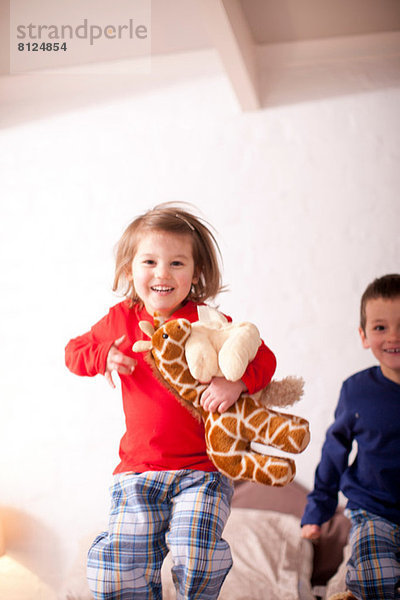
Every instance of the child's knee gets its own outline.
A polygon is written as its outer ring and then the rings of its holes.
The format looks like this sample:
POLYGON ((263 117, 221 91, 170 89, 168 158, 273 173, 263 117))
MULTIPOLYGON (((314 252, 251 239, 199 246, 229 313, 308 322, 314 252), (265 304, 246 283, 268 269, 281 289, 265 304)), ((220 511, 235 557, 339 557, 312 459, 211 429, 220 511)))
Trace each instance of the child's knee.
POLYGON ((398 547, 394 542, 393 525, 381 518, 368 514, 364 511, 357 511, 352 516, 353 526, 350 538, 352 546, 352 552, 347 565, 348 569, 346 577, 347 588, 356 596, 368 600, 374 600, 381 597, 387 600, 400 599, 398 587, 400 579, 400 565, 398 559, 398 547))
POLYGON ((117 565, 114 564, 112 548, 109 537, 107 532, 103 532, 95 539, 88 552, 87 567, 87 578, 90 590, 96 600, 105 600, 112 597, 113 594, 119 592, 116 586, 116 573, 117 565))
POLYGON ((200 594, 201 598, 208 599, 217 598, 221 587, 226 577, 232 566, 232 558, 230 548, 226 541, 221 539, 212 547, 208 548, 188 548, 186 552, 174 556, 173 548, 171 548, 173 559, 172 575, 176 586, 178 590, 178 597, 181 598, 191 597, 196 594, 200 594))
POLYGON ((375 600, 379 599, 390 600, 398 600, 400 597, 400 592, 399 583, 394 582, 392 579, 387 580, 383 578, 372 582, 367 580, 359 579, 355 580, 346 578, 346 588, 357 598, 365 600, 375 600))
POLYGON ((88 552, 87 567, 87 578, 89 587, 96 600, 127 600, 134 596, 139 600, 147 600, 151 588, 154 598, 161 598, 161 571, 162 556, 154 552, 147 557, 145 562, 136 556, 133 549, 121 544, 121 540, 115 536, 111 536, 106 532, 102 532, 94 541, 88 552))
POLYGON ((346 576, 346 583, 347 589, 353 593, 358 598, 362 598, 365 600, 376 600, 378 597, 386 600, 396 600, 400 598, 400 592, 399 588, 400 578, 400 573, 398 569, 394 569, 393 565, 384 560, 376 559, 372 561, 368 558, 358 557, 355 561, 353 555, 348 562, 348 568, 346 576))

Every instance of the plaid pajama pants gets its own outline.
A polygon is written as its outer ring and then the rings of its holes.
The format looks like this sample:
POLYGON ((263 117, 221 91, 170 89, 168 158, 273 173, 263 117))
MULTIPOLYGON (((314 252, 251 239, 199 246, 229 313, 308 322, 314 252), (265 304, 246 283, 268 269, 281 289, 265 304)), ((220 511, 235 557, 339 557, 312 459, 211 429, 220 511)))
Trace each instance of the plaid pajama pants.
POLYGON ((400 526, 390 522, 383 518, 361 509, 353 510, 347 509, 345 513, 351 521, 350 543, 352 548, 351 556, 347 564, 346 585, 356 598, 364 600, 385 600, 400 599, 400 526))
POLYGON ((232 483, 224 476, 217 472, 183 470, 177 471, 134 473, 116 475, 110 491, 112 500, 109 527, 109 531, 101 533, 94 541, 88 553, 87 575, 90 588, 96 600, 162 600, 160 568, 167 552, 171 551, 174 565, 172 573, 179 600, 195 599, 208 600, 216 599, 223 582, 232 565, 231 553, 227 542, 221 538, 230 510, 230 502, 233 491, 232 483))

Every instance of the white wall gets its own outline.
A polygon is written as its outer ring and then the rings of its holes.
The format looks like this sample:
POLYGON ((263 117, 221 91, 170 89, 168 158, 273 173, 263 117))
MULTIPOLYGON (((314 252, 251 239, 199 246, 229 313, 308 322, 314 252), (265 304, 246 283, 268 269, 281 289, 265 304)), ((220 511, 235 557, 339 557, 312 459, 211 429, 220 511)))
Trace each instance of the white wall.
POLYGON ((123 421, 119 391, 112 391, 102 378, 80 379, 64 368, 64 347, 68 339, 88 329, 118 299, 110 292, 113 274, 113 247, 124 228, 135 215, 161 201, 180 200, 192 202, 216 228, 224 257, 225 279, 231 291, 220 297, 221 307, 235 318, 253 320, 278 358, 277 376, 301 374, 306 382, 305 397, 295 410, 311 421, 312 441, 305 454, 297 459, 298 481, 310 487, 325 431, 332 417, 342 379, 375 361, 361 347, 357 335, 359 297, 371 278, 399 270, 400 87, 387 87, 300 103, 277 106, 250 114, 241 114, 225 76, 210 69, 212 73, 111 102, 3 129, 0 139, 2 163, 1 193, 2 313, 0 361, 2 365, 0 419, 1 507, 9 522, 10 550, 54 588, 60 587, 77 551, 79 541, 107 523, 108 505, 107 488, 115 465, 123 421), (25 529, 16 536, 14 523, 25 523, 25 529))

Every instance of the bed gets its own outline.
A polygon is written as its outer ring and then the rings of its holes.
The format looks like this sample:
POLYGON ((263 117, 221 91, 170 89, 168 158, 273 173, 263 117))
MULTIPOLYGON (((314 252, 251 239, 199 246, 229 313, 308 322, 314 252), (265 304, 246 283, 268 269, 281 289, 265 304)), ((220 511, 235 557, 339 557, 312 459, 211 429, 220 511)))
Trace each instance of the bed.
MULTIPOLYGON (((273 546, 267 545, 264 552, 256 556, 264 575, 267 571, 263 563, 271 561, 271 555, 278 553, 283 556, 274 580, 269 572, 262 590, 257 590, 258 596, 235 596, 241 600, 259 599, 272 600, 286 598, 295 598, 301 600, 313 600, 317 597, 328 597, 332 594, 344 590, 345 563, 347 558, 347 544, 350 525, 341 508, 337 510, 333 518, 322 526, 320 539, 314 544, 300 537, 300 520, 304 510, 308 491, 296 481, 283 488, 276 488, 243 481, 236 483, 232 507, 232 518, 237 510, 246 510, 242 526, 251 530, 251 515, 255 513, 266 530, 277 528, 278 538, 273 546), (284 572, 290 573, 291 580, 296 582, 289 595, 283 595, 284 572), (266 595, 266 589, 272 590, 266 595)), ((238 539, 234 536, 232 553, 242 552, 238 539)), ((262 536, 261 530, 257 529, 255 535, 262 536)), ((225 600, 221 594, 220 600, 225 600)), ((246 536, 246 531, 241 532, 246 536)))
MULTIPOLYGON (((321 538, 316 546, 300 537, 300 519, 305 505, 307 492, 300 484, 294 482, 283 488, 275 488, 249 482, 238 482, 235 486, 231 515, 224 531, 224 537, 230 544, 234 562, 221 590, 219 600, 312 600, 344 589, 344 572, 343 553, 348 537, 349 523, 339 508, 331 521, 323 526, 321 538)), ((62 593, 58 597, 62 600, 92 600, 85 578, 85 554, 92 538, 82 542, 82 551, 62 593)), ((170 573, 171 560, 168 554, 162 570, 163 590, 163 600, 175 600, 176 596, 170 573)))

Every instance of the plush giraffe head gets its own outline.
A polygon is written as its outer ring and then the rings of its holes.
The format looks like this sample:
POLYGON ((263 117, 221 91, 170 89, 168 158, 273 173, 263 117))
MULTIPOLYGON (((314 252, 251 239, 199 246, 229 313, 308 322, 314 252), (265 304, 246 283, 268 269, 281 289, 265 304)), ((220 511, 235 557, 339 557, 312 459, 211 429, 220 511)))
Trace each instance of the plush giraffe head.
MULTIPOLYGON (((138 341, 133 346, 134 351, 149 351, 155 371, 196 413, 204 422, 207 453, 217 469, 232 479, 247 479, 270 485, 281 486, 291 482, 295 475, 295 464, 291 458, 271 456, 255 451, 250 444, 255 442, 264 446, 271 446, 285 452, 296 453, 302 452, 308 444, 310 437, 307 421, 297 416, 281 414, 262 405, 262 393, 256 397, 243 393, 236 403, 227 411, 221 414, 207 412, 200 406, 200 397, 207 385, 199 383, 190 373, 185 356, 185 346, 191 332, 191 323, 183 318, 164 323, 156 316, 154 326, 147 322, 140 322, 139 327, 152 339, 148 341, 138 341)), ((280 384, 282 383, 286 401, 290 395, 299 397, 299 384, 295 380, 290 393, 291 382, 287 379, 282 382, 272 382, 272 398, 269 390, 265 395, 272 405, 274 395, 279 405, 280 384)))
POLYGON ((138 341, 133 346, 134 352, 150 351, 158 372, 166 383, 185 401, 197 407, 200 393, 207 387, 198 383, 190 373, 185 357, 185 344, 191 332, 191 323, 185 319, 178 319, 164 323, 162 319, 156 315, 154 319, 154 327, 148 321, 140 321, 139 326, 143 332, 150 337, 152 341, 138 341))

